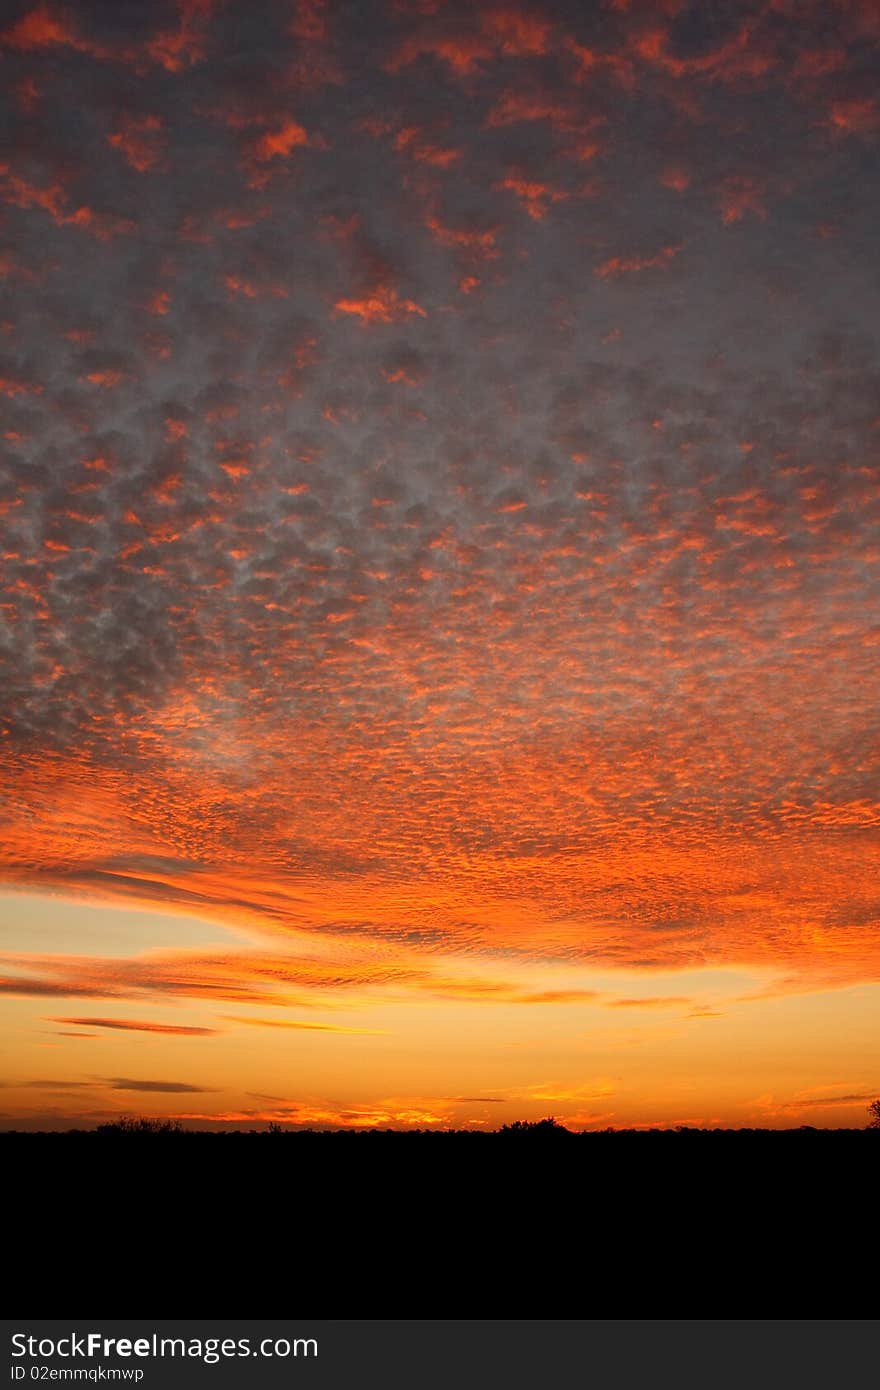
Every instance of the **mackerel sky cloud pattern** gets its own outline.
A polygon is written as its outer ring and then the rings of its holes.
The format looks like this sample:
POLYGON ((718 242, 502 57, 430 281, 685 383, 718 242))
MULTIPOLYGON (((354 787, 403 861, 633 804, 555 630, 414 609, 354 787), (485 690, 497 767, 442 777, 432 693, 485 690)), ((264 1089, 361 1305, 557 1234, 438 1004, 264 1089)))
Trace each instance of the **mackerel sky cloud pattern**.
MULTIPOLYGON (((880 380, 876 342, 880 14, 871 0, 775 0, 718 7, 668 0, 526 5, 198 0, 88 4, 7 4, 0 36, 6 140, 0 161, 0 406, 2 874, 6 886, 157 907, 248 929, 261 944, 223 956, 187 946, 120 961, 43 953, 3 960, 3 991, 33 994, 67 1026, 150 1032, 153 1023, 110 1020, 83 999, 178 998, 281 1004, 387 986, 404 995, 528 1002, 543 987, 481 980, 483 969, 560 962, 647 970, 759 965, 795 989, 878 979, 877 752, 880 380)), ((172 1026, 188 1049, 215 1027, 172 1026)))

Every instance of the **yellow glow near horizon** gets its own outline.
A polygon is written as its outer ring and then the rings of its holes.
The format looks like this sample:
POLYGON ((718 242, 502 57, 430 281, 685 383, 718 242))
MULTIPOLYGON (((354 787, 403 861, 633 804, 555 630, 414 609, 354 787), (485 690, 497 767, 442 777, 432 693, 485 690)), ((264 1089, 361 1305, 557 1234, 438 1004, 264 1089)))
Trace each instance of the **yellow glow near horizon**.
MULTIPOLYGON (((568 963, 439 958, 427 980, 374 979, 364 952, 348 955, 349 984, 330 983, 324 973, 303 984, 302 956, 289 955, 289 973, 301 998, 240 1001, 234 976, 200 994, 199 960, 248 961, 255 953, 215 924, 20 894, 0 897, 5 939, 17 948, 4 956, 4 978, 27 983, 41 963, 33 938, 43 936, 68 963, 70 989, 104 991, 1 998, 0 1027, 9 1044, 2 1112, 5 1127, 87 1127, 125 1113, 179 1117, 193 1127, 251 1127, 270 1121, 313 1126, 485 1127, 552 1114, 575 1129, 646 1125, 862 1125, 880 1062, 876 1024, 880 987, 861 985, 799 993, 769 972, 743 968, 666 971, 590 969, 568 963), (115 956, 82 954, 84 920, 93 922, 94 946, 113 940, 115 956), (149 965, 145 976, 118 970, 132 963, 149 965), (171 994, 165 968, 177 965, 171 994)), ((275 984, 283 974, 285 957, 270 938, 275 984)))

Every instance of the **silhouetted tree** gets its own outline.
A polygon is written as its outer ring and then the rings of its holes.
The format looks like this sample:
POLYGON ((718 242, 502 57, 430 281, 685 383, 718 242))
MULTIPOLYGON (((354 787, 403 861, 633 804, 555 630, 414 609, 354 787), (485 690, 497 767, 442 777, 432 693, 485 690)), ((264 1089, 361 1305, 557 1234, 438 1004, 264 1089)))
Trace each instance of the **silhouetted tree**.
POLYGON ((118 1120, 97 1126, 97 1133, 102 1134, 140 1135, 147 1134, 181 1134, 185 1132, 179 1120, 141 1117, 139 1118, 123 1116, 118 1120))
POLYGON ((867 1127, 871 1129, 876 1129, 880 1130, 880 1099, 876 1099, 867 1106, 870 1118, 867 1127))
POLYGON ((521 1134, 525 1133, 538 1135, 567 1134, 572 1133, 553 1116, 536 1121, 526 1121, 518 1120, 502 1126, 499 1132, 503 1134, 521 1134))

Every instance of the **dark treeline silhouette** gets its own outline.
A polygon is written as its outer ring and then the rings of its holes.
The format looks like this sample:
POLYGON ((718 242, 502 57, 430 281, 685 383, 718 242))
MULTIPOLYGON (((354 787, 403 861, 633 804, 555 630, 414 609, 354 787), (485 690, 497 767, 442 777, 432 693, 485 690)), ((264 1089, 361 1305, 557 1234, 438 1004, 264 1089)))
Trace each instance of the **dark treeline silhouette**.
POLYGON ((6 1130, 0 1137, 23 1137, 28 1136, 142 1138, 155 1135, 185 1138, 242 1138, 256 1136, 280 1135, 343 1140, 385 1137, 436 1140, 467 1139, 473 1142, 501 1140, 557 1141, 562 1138, 584 1142, 611 1137, 693 1137, 710 1138, 720 1136, 827 1136, 873 1132, 880 1135, 880 1102, 879 1098, 868 1106, 869 1119, 865 1127, 820 1128, 810 1125, 782 1128, 739 1127, 735 1128, 690 1126, 625 1128, 606 1127, 600 1130, 573 1131, 552 1116, 537 1120, 517 1120, 493 1130, 440 1128, 348 1128, 322 1129, 270 1122, 258 1129, 191 1129, 175 1119, 124 1116, 91 1129, 72 1128, 66 1131, 6 1130))

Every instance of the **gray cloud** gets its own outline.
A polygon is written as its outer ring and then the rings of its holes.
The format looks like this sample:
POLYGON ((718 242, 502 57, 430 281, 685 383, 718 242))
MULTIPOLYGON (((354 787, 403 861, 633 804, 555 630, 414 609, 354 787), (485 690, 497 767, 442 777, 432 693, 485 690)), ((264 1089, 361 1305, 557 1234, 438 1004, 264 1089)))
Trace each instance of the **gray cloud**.
POLYGON ((178 1082, 155 1080, 147 1080, 123 1078, 111 1078, 107 1083, 110 1089, 114 1090, 142 1092, 185 1093, 204 1093, 213 1089, 178 1082))

